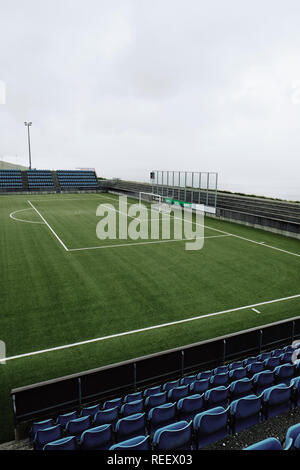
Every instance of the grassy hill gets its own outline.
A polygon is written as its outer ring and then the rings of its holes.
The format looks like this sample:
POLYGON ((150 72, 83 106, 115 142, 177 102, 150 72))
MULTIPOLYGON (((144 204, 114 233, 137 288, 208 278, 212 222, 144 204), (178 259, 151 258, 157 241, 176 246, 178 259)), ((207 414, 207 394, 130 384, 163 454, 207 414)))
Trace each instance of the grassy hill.
POLYGON ((0 169, 13 169, 26 170, 29 168, 21 165, 18 165, 7 162, 0 160, 0 169))

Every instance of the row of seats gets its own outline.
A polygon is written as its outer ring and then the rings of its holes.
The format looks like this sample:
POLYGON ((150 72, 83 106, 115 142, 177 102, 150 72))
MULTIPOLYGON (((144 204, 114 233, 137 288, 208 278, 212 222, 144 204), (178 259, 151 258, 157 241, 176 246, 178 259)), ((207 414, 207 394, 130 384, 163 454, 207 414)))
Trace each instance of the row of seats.
POLYGON ((19 189, 23 187, 22 176, 22 174, 20 170, 0 170, 0 188, 15 188, 19 189))
POLYGON ((300 422, 288 428, 285 439, 283 443, 277 438, 271 437, 265 439, 243 449, 244 450, 300 450, 300 422))
POLYGON ((29 188, 52 187, 54 187, 53 177, 52 176, 52 172, 49 170, 31 170, 27 171, 28 184, 29 188))
POLYGON ((59 184, 64 187, 68 186, 71 187, 81 187, 79 186, 88 187, 94 187, 98 186, 98 182, 96 178, 95 173, 92 171, 84 170, 86 171, 80 171, 76 170, 70 171, 58 170, 57 173, 59 184))
MULTIPOLYGON (((181 400, 177 403, 169 403, 152 408, 147 415, 144 411, 119 419, 115 425, 108 423, 91 427, 92 417, 88 415, 69 420, 66 424, 49 422, 44 424, 45 428, 36 431, 33 442, 36 450, 55 448, 70 442, 70 437, 76 444, 76 448, 87 449, 114 449, 121 448, 128 439, 140 437, 148 438, 148 445, 157 450, 177 450, 200 449, 230 434, 234 434, 253 425, 277 415, 291 408, 295 402, 293 398, 292 387, 282 384, 266 389, 261 396, 250 395, 234 401, 226 408, 219 406, 198 413, 200 396, 196 395, 181 400), (185 413, 178 420, 176 409, 184 409, 185 413), (169 439, 165 438, 170 433, 169 439)), ((128 448, 128 442, 124 446, 128 448)))

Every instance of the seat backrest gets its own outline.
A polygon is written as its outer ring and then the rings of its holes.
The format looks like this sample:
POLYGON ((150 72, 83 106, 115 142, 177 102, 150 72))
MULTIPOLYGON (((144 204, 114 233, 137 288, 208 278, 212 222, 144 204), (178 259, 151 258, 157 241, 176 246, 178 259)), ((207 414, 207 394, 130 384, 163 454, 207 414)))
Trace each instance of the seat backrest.
POLYGON ((268 385, 273 383, 274 381, 274 372, 272 371, 263 371, 258 373, 253 376, 252 383, 257 386, 268 385))
POLYGON ((191 446, 192 436, 192 421, 189 422, 185 421, 180 421, 158 429, 154 434, 153 439, 153 445, 155 449, 160 450, 180 450, 186 449, 191 446))
POLYGON ((109 450, 139 450, 150 450, 149 441, 149 436, 136 436, 136 437, 120 442, 111 446, 109 450))
POLYGON ((224 373, 228 372, 228 366, 226 365, 222 366, 220 366, 216 367, 213 371, 215 376, 216 373, 217 374, 224 373))
POLYGON ((201 432, 201 434, 211 434, 217 431, 222 428, 226 427, 227 425, 228 410, 221 407, 216 407, 209 410, 200 413, 195 416, 193 422, 193 427, 196 432, 201 432))
POLYGON ((274 370, 275 377, 278 379, 283 378, 283 379, 292 378, 294 374, 294 365, 290 364, 283 364, 281 365, 276 367, 274 370))
POLYGON ((189 385, 183 385, 176 387, 169 390, 168 395, 168 400, 172 401, 176 401, 180 399, 181 398, 186 397, 189 393, 189 385))
POLYGON ((152 395, 146 397, 144 405, 145 409, 148 410, 152 408, 163 404, 167 402, 167 392, 162 392, 152 395))
POLYGON ((242 367, 238 368, 235 368, 231 370, 230 369, 229 376, 230 380, 236 380, 244 378, 248 375, 247 374, 246 368, 242 367))
POLYGON ((189 376, 183 377, 180 381, 180 385, 189 385, 195 381, 196 379, 197 381, 196 375, 191 375, 189 376))
POLYGON ((285 448, 292 449, 294 446, 295 441, 300 435, 300 423, 298 423, 294 425, 289 427, 286 434, 285 444, 285 448))
POLYGON ((78 416, 77 411, 73 411, 73 412, 63 414, 58 416, 57 421, 57 423, 62 425, 64 428, 70 420, 73 420, 77 418, 78 416))
POLYGON ((119 441, 127 438, 125 436, 131 437, 139 435, 143 435, 145 432, 145 428, 146 422, 145 413, 138 413, 119 419, 116 424, 115 430, 117 437, 119 441))
POLYGON ((204 392, 209 389, 209 384, 210 386, 209 379, 201 379, 193 382, 189 387, 190 392, 202 394, 204 392))
POLYGON ((44 446, 43 450, 48 450, 46 451, 52 450, 56 450, 54 451, 61 450, 75 450, 77 449, 76 440, 75 436, 69 436, 49 443, 44 446))
POLYGON ((228 388, 224 386, 220 386, 209 390, 205 392, 204 396, 204 400, 206 404, 206 405, 211 404, 223 402, 227 400, 229 395, 229 386, 228 388))
POLYGON ((164 384, 163 383, 162 389, 163 391, 167 391, 167 392, 172 389, 179 386, 180 382, 179 378, 178 380, 171 381, 167 382, 164 384))
POLYGON ((290 400, 291 396, 291 386, 286 386, 282 384, 280 384, 269 388, 263 392, 263 402, 268 404, 269 406, 278 405, 282 403, 284 403, 290 400))
POLYGON ((177 410, 182 414, 186 413, 186 414, 194 412, 198 412, 202 411, 204 399, 203 401, 203 395, 198 394, 194 394, 184 398, 180 399, 177 404, 177 410))
POLYGON ((230 414, 237 419, 243 419, 248 417, 259 414, 261 409, 261 401, 262 401, 261 397, 257 397, 256 395, 248 395, 250 396, 243 397, 230 403, 230 414))
POLYGON ((242 368, 243 366, 243 361, 234 361, 236 362, 232 362, 229 366, 229 370, 233 370, 235 369, 242 368))
POLYGON ((91 427, 91 416, 88 415, 83 417, 77 418, 68 422, 66 426, 66 431, 68 435, 75 435, 75 436, 80 434, 84 431, 91 427))
POLYGON ((103 424, 105 425, 98 426, 87 430, 82 433, 80 440, 80 448, 83 450, 91 450, 95 449, 100 450, 108 449, 112 445, 113 441, 113 433, 111 424, 103 424))
POLYGON ((242 450, 254 450, 282 450, 282 448, 281 444, 279 440, 271 437, 263 440, 247 447, 242 450))
POLYGON ((124 403, 128 403, 139 400, 143 399, 143 392, 139 391, 141 392, 137 392, 129 394, 125 396, 123 401, 124 403))
POLYGON ((53 419, 42 420, 44 421, 35 422, 33 423, 30 430, 30 435, 32 438, 32 439, 34 438, 37 431, 41 429, 45 429, 54 426, 55 424, 53 419))
POLYGON ((115 407, 110 409, 102 410, 99 411, 95 414, 94 419, 95 424, 99 426, 99 425, 106 424, 114 424, 118 419, 119 414, 119 410, 118 406, 115 407))
POLYGON ((198 380, 207 379, 208 379, 213 375, 214 375, 213 371, 203 371, 199 373, 198 373, 196 377, 197 377, 198 380))
POLYGON ((160 393, 162 390, 161 391, 161 386, 154 386, 156 387, 151 387, 145 390, 144 391, 143 396, 146 397, 156 394, 160 393))
POLYGON ((176 416, 176 403, 167 403, 153 408, 149 411, 148 416, 148 420, 151 424, 153 426, 175 418, 176 416))
POLYGON ((81 412, 81 416, 92 416, 92 417, 100 410, 100 406, 99 404, 83 408, 81 412))
POLYGON ((241 395, 247 393, 245 394, 250 394, 252 390, 252 380, 248 378, 242 378, 231 383, 230 388, 230 392, 232 397, 241 395))
POLYGON ((123 404, 121 408, 120 413, 123 416, 128 416, 132 414, 138 413, 142 413, 144 410, 144 403, 142 399, 140 400, 138 400, 130 402, 123 404))
POLYGON ((119 398, 114 399, 110 400, 107 400, 103 405, 103 409, 109 409, 114 407, 117 406, 120 408, 122 406, 123 400, 121 397, 119 398))
POLYGON ((37 450, 42 450, 45 444, 59 439, 62 438, 62 428, 60 424, 47 428, 38 430, 35 435, 34 442, 33 440, 34 448, 37 450))
POLYGON ((210 377, 210 382, 211 386, 226 385, 228 384, 229 378, 229 373, 227 372, 225 373, 216 374, 210 377))
POLYGON ((254 362, 246 366, 247 373, 250 377, 251 376, 255 374, 264 371, 264 366, 263 362, 254 362))

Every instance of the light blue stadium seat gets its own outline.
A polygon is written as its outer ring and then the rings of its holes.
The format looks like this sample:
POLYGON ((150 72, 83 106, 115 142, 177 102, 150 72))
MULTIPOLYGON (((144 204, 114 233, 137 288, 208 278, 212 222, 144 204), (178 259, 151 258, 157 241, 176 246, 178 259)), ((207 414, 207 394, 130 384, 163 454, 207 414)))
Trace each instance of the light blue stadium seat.
POLYGON ((151 409, 148 414, 148 427, 151 433, 159 428, 164 426, 170 424, 176 420, 176 403, 167 403, 151 409))
POLYGON ((127 451, 125 450, 130 451, 134 450, 138 451, 145 450, 150 450, 149 440, 149 436, 136 436, 136 437, 120 442, 111 446, 109 450, 118 451, 123 451, 121 450, 127 451))
POLYGON ((237 433, 243 430, 260 422, 261 412, 262 398, 255 395, 250 395, 234 401, 230 403, 231 428, 233 433, 237 433))
POLYGON ((177 411, 179 416, 181 420, 189 421, 193 419, 195 415, 203 411, 204 404, 203 395, 198 394, 194 394, 181 399, 177 402, 177 411))
POLYGON ((146 418, 144 413, 137 413, 132 415, 122 418, 118 420, 115 427, 116 437, 117 441, 120 442, 129 438, 145 434, 146 418))
POLYGON ((152 444, 155 451, 162 451, 169 450, 174 451, 191 450, 192 444, 192 421, 189 422, 185 421, 180 421, 159 429, 155 431, 153 438, 152 444))
POLYGON ((227 436, 228 432, 228 409, 224 409, 223 407, 217 407, 207 410, 196 415, 193 421, 193 426, 196 436, 197 448, 200 449, 223 438, 227 436))
POLYGON ((43 450, 43 447, 48 443, 59 439, 63 437, 61 424, 60 426, 59 424, 48 428, 43 429, 39 429, 35 434, 34 440, 33 441, 34 449, 37 450, 43 450))
POLYGON ((244 450, 248 451, 253 450, 257 451, 258 450, 283 450, 282 446, 279 440, 271 437, 258 442, 243 449, 244 450))
POLYGON ((70 450, 77 450, 76 440, 75 436, 70 436, 52 442, 45 445, 43 449, 44 450, 48 451, 55 450, 53 451, 63 450, 61 451, 70 450))
POLYGON ((98 426, 87 430, 82 433, 81 436, 79 445, 81 450, 108 450, 113 443, 113 432, 111 424, 103 424, 105 425, 98 426))

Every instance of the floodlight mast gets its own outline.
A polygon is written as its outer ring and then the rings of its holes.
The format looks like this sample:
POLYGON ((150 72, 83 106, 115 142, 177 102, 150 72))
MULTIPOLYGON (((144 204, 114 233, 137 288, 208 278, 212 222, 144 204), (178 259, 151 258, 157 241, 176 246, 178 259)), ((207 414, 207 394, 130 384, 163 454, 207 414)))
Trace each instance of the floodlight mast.
POLYGON ((29 158, 29 168, 31 171, 31 153, 30 136, 30 126, 32 126, 32 122, 24 122, 24 124, 27 128, 28 132, 28 142, 29 158))

